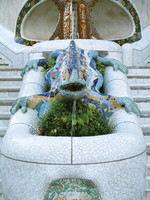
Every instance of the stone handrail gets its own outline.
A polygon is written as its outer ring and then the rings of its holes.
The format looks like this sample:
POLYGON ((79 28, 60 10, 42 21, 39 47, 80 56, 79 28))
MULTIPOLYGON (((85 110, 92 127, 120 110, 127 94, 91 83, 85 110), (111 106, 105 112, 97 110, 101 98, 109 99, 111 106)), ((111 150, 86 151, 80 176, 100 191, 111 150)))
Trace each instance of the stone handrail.
POLYGON ((24 68, 25 64, 28 62, 29 58, 29 52, 31 47, 28 47, 23 45, 17 44, 14 40, 14 34, 10 31, 0 25, 0 46, 1 52, 12 64, 11 68, 24 68))

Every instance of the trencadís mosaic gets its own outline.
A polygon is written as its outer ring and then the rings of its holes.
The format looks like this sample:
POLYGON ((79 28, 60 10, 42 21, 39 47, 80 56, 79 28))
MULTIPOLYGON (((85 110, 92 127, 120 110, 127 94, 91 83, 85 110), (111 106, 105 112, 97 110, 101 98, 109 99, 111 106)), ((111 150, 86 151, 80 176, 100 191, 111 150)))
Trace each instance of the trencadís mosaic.
MULTIPOLYGON (((97 0, 83 1, 85 0, 66 0, 62 1, 58 0, 52 0, 58 8, 60 15, 58 23, 53 33, 50 37, 50 40, 59 39, 73 39, 77 38, 84 39, 90 39, 92 38, 101 39, 101 38, 95 27, 94 27, 91 19, 91 15, 90 15, 93 7, 96 6, 97 0), (68 20, 69 20, 70 26, 66 25, 68 24, 68 20)), ((133 4, 128 0, 115 0, 113 1, 118 3, 126 9, 130 14, 135 24, 135 31, 132 36, 131 36, 127 38, 118 40, 114 40, 114 42, 119 43, 117 44, 122 45, 125 43, 132 43, 141 39, 141 30, 140 19, 133 4)), ((25 39, 21 36, 21 28, 24 18, 32 8, 33 8, 38 4, 45 1, 46 0, 28 0, 23 7, 20 12, 17 20, 16 29, 16 33, 15 40, 16 42, 24 45, 31 46, 38 42, 39 41, 33 41, 25 39)))

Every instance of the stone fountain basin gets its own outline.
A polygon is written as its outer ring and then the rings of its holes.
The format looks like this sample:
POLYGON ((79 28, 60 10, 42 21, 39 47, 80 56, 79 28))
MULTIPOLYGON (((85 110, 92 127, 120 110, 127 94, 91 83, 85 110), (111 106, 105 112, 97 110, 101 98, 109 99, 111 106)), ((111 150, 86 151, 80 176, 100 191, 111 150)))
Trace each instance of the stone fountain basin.
POLYGON ((20 109, 11 119, 10 124, 3 142, 2 155, 8 158, 15 160, 35 163, 60 165, 63 164, 75 165, 80 164, 93 164, 114 162, 119 161, 124 159, 128 159, 139 155, 145 152, 145 147, 143 139, 143 135, 141 129, 138 124, 136 117, 134 115, 128 114, 123 110, 118 111, 114 113, 109 122, 110 126, 114 129, 112 134, 96 136, 84 137, 56 137, 38 136, 38 120, 36 115, 34 111, 29 108, 27 114, 22 114, 20 109))
MULTIPOLYGON (((142 131, 139 125, 137 117, 133 114, 127 114, 124 110, 120 110, 114 113, 109 121, 109 125, 113 130, 113 134, 85 137, 57 137, 39 136, 38 121, 36 113, 32 110, 28 108, 28 112, 24 114, 19 110, 16 114, 12 116, 7 132, 3 140, 1 161, 2 163, 2 172, 3 194, 5 200, 36 200, 44 199, 48 188, 52 181, 63 178, 75 178, 91 180, 96 186, 101 196, 102 200, 128 200, 144 200, 145 180, 145 170, 146 156, 145 152, 146 148, 144 143, 142 131)), ((29 87, 28 83, 24 88, 29 87)), ((35 74, 39 72, 31 72, 35 74)), ((123 91, 126 93, 127 89, 123 91)))
POLYGON ((112 134, 98 136, 82 137, 58 137, 38 136, 38 128, 37 117, 33 110, 29 109, 26 114, 22 114, 20 110, 12 117, 7 133, 3 141, 2 152, 2 171, 3 193, 5 200, 36 200, 40 200, 44 198, 52 181, 63 178, 72 178, 87 179, 93 181, 99 192, 102 200, 125 200, 129 199, 134 200, 144 200, 145 180, 145 165, 146 159, 145 150, 145 146, 141 129, 138 124, 135 116, 128 114, 123 110, 114 113, 110 120, 110 126, 115 128, 112 134))
MULTIPOLYGON (((146 148, 143 137, 142 131, 139 125, 137 117, 133 114, 127 114, 123 109, 118 111, 113 114, 109 122, 110 127, 114 130, 112 134, 86 137, 55 137, 39 136, 38 121, 36 114, 33 110, 28 109, 28 112, 23 115, 20 109, 16 114, 12 116, 7 132, 3 140, 2 149, 2 171, 3 195, 5 200, 44 200, 48 188, 52 181, 56 179, 67 178, 76 178, 92 180, 99 192, 102 200, 144 200, 145 180, 145 168, 146 158, 145 154, 146 148)), ((111 67, 107 67, 104 79, 105 93, 115 96, 125 96, 130 97, 130 92, 126 76, 119 71, 114 72, 111 67)), ((38 72, 31 70, 24 78, 20 94, 20 96, 25 96, 43 93, 45 87, 44 78, 39 68, 38 72)), ((118 58, 122 57, 117 45, 117 48, 112 50, 108 55, 118 58)))

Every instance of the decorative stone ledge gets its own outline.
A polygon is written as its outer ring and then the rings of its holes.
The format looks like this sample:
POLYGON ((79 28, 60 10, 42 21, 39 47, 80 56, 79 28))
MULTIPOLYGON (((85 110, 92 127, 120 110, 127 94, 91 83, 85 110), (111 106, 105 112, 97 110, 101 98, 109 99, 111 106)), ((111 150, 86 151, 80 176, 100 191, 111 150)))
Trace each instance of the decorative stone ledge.
POLYGON ((13 33, 0 25, 0 45, 1 53, 3 53, 6 58, 12 63, 12 68, 23 68, 28 61, 28 54, 30 49, 31 48, 26 46, 18 44, 14 41, 14 37, 13 33))

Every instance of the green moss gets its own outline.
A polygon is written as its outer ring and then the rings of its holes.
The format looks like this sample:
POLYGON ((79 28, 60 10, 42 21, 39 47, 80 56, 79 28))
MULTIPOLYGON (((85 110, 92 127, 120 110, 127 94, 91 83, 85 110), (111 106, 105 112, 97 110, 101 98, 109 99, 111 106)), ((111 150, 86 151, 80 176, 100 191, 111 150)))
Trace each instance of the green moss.
MULTIPOLYGON (((61 99, 56 99, 50 106, 51 106, 49 110, 46 114, 42 116, 41 135, 52 136, 71 136, 72 122, 72 116, 73 102, 71 101, 66 102, 59 100, 61 99)), ((74 122, 74 135, 72 136, 89 136, 100 135, 109 134, 111 131, 107 123, 102 119, 101 118, 101 113, 93 106, 94 107, 89 107, 81 102, 82 101, 77 101, 76 106, 76 116, 74 122)))

